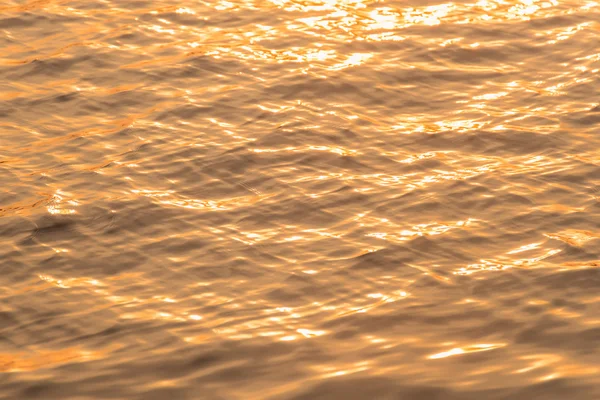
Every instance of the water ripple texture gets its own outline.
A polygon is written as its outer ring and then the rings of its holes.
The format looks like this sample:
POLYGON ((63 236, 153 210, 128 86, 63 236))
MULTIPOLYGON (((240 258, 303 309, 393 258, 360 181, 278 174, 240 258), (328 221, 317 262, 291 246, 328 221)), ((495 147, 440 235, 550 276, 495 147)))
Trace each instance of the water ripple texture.
POLYGON ((172 399, 245 400, 391 399, 600 400, 600 2, 584 0, 213 0, 3 0, 0 13, 0 400, 172 399))

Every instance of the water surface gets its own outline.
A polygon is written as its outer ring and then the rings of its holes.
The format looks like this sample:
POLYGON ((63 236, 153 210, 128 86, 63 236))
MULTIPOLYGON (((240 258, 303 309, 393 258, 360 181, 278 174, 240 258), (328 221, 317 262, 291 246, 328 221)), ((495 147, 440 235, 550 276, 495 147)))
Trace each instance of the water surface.
POLYGON ((443 400, 452 399, 599 399, 600 387, 600 3, 581 0, 494 0, 473 2, 337 0, 128 1, 3 0, 0 13, 0 399, 174 399, 256 400, 377 399, 443 400))

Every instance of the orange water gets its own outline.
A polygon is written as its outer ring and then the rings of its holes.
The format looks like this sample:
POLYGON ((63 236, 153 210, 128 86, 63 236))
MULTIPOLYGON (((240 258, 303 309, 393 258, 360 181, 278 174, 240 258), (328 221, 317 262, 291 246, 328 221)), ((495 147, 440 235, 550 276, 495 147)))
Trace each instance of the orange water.
POLYGON ((156 399, 275 400, 356 399, 463 400, 600 399, 600 2, 577 0, 484 0, 476 2, 333 0, 130 1, 2 0, 0 18, 0 399, 156 399))

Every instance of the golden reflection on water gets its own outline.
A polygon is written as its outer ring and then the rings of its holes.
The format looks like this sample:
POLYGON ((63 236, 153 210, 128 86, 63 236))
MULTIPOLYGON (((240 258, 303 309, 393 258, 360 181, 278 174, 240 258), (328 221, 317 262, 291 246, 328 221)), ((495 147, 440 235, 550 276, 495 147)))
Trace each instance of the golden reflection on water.
POLYGON ((66 348, 58 350, 39 350, 28 353, 0 353, 0 372, 5 373, 12 373, 34 371, 49 368, 53 368, 61 364, 89 362, 107 357, 110 351, 96 351, 86 350, 76 347, 71 348, 66 348))
MULTIPOLYGON (((171 62, 195 55, 204 54, 215 58, 228 57, 250 61, 273 62, 296 62, 310 64, 309 69, 320 68, 335 70, 358 66, 371 60, 375 62, 391 62, 376 59, 374 53, 364 52, 341 54, 326 43, 335 42, 372 42, 401 41, 407 38, 397 33, 414 26, 432 26, 442 24, 482 24, 548 18, 596 8, 596 2, 582 2, 571 8, 554 0, 490 1, 480 1, 473 3, 445 3, 436 5, 388 7, 377 1, 271 0, 272 1, 218 2, 211 6, 218 11, 241 12, 245 10, 259 10, 267 13, 270 8, 281 9, 289 13, 291 17, 283 26, 269 26, 257 24, 254 31, 244 32, 232 29, 211 26, 200 28, 188 25, 177 25, 167 19, 159 18, 150 23, 138 22, 138 29, 146 29, 166 38, 179 39, 167 45, 183 50, 188 49, 188 54, 154 58, 122 66, 122 68, 138 68, 171 62), (300 32, 311 36, 314 41, 312 46, 275 49, 267 47, 271 40, 293 32, 300 32)), ((85 28, 75 32, 84 40, 45 51, 43 56, 36 54, 36 59, 56 57, 78 46, 98 46, 96 42, 85 40, 95 33, 93 29, 85 28)), ((571 27, 559 28, 545 32, 550 38, 547 44, 553 44, 559 41, 566 40, 581 29, 594 29, 594 24, 589 21, 571 27)), ((53 7, 63 15, 82 15, 84 11, 68 7, 60 7, 60 3, 50 2, 42 5, 36 1, 35 5, 4 7, 4 12, 17 12, 28 8, 53 7)), ((209 19, 190 5, 184 7, 175 6, 141 10, 141 13, 157 14, 171 11, 202 20, 209 19)), ((468 38, 458 37, 453 39, 442 39, 428 38, 432 45, 445 47, 450 44, 468 48, 480 47, 481 43, 469 41, 468 38)), ((51 38, 45 38, 29 44, 36 48, 43 48, 51 38)), ((144 47, 133 44, 121 44, 118 48, 135 51, 144 47)), ((32 60, 17 60, 3 59, 2 63, 25 63, 32 60)), ((7 54, 18 54, 24 50, 15 45, 7 54)), ((113 8, 112 12, 116 15, 127 11, 113 8)), ((159 51, 165 44, 150 45, 159 51)), ((501 46, 502 42, 491 42, 490 46, 501 46)), ((60 33, 52 40, 59 44, 60 33)))
POLYGON ((502 347, 507 344, 476 344, 471 346, 453 348, 453 349, 439 353, 431 355, 427 358, 432 359, 439 359, 469 353, 485 351, 493 350, 502 347))
MULTIPOLYGON (((10 270, 27 271, 6 285, 7 310, 26 314, 6 334, 34 338, 45 320, 17 302, 51 307, 70 329, 74 320, 98 314, 98 329, 72 327, 82 339, 115 327, 133 329, 133 340, 121 332, 110 337, 115 346, 75 345, 50 337, 50 344, 0 352, 0 371, 18 375, 71 364, 96 365, 123 357, 155 356, 183 349, 267 344, 301 356, 291 364, 261 347, 260 356, 272 364, 253 379, 263 387, 288 388, 277 370, 301 371, 298 386, 357 376, 403 377, 415 383, 460 388, 516 386, 569 378, 597 379, 600 369, 581 352, 596 343, 600 298, 588 289, 596 277, 583 274, 599 267, 595 246, 600 234, 593 224, 597 213, 600 157, 593 134, 600 55, 594 42, 582 47, 581 38, 597 37, 599 2, 543 0, 444 2, 439 4, 370 0, 255 0, 133 5, 106 0, 97 9, 59 0, 20 2, 9 0, 0 11, 18 18, 29 13, 61 18, 62 28, 45 35, 31 29, 6 27, 0 67, 19 73, 2 87, 0 99, 12 107, 0 124, 9 140, 0 144, 0 166, 11 172, 10 192, 0 205, 0 217, 13 218, 6 231, 10 270), (24 220, 30 229, 9 231, 24 220), (53 108, 37 113, 38 104, 51 104, 53 108), (161 339, 137 331, 138 325, 161 339), (561 61, 548 63, 548 53, 561 61)), ((178 388, 188 379, 152 379, 151 388, 178 388)), ((216 378, 210 385, 245 388, 216 378)), ((230 363, 245 365, 243 348, 230 363)))

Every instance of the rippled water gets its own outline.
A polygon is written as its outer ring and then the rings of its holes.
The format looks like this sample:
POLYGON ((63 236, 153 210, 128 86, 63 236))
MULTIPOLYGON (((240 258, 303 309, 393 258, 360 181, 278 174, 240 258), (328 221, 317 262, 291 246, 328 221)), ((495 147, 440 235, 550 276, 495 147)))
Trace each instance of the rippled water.
POLYGON ((477 2, 334 0, 131 1, 3 0, 0 11, 0 399, 312 399, 600 399, 600 3, 588 1, 484 0, 477 2))

